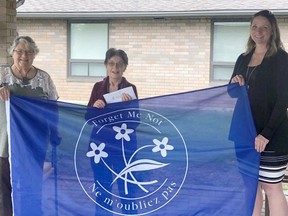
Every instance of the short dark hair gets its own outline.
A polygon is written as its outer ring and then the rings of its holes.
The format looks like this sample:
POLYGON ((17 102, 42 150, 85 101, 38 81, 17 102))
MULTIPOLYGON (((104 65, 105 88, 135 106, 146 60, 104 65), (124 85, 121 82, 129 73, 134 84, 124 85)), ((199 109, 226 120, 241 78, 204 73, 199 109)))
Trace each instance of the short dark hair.
POLYGON ((114 56, 120 56, 118 57, 122 58, 123 61, 126 67, 128 64, 128 57, 126 53, 124 53, 126 52, 120 49, 111 48, 107 50, 105 59, 104 63, 106 66, 110 58, 112 58, 114 56))

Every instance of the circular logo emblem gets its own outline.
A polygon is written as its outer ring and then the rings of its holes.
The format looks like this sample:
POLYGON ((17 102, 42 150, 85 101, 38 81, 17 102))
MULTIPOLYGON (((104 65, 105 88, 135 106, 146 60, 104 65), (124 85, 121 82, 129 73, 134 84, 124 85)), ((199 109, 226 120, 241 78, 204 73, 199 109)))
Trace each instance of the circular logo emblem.
POLYGON ((163 207, 168 205, 169 209, 169 203, 177 194, 180 190, 185 180, 188 168, 188 158, 186 145, 181 133, 170 120, 158 113, 152 111, 136 108, 128 108, 99 115, 88 120, 83 126, 76 145, 74 159, 76 173, 80 184, 89 199, 96 204, 96 212, 110 212, 119 215, 143 215, 158 211, 163 207))

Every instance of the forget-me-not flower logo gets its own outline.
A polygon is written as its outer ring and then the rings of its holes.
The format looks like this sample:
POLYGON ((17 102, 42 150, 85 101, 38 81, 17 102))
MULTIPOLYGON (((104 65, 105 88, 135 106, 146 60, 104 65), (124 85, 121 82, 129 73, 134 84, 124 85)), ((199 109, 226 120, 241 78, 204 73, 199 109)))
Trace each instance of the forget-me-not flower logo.
POLYGON ((150 192, 145 188, 145 186, 157 183, 157 180, 147 181, 138 181, 134 175, 133 172, 147 171, 161 168, 170 164, 168 163, 164 163, 154 160, 148 158, 142 159, 134 159, 138 152, 146 148, 152 148, 153 153, 161 152, 162 157, 167 157, 167 150, 173 150, 174 148, 173 146, 168 144, 168 139, 169 138, 165 137, 160 141, 156 139, 152 139, 154 144, 145 145, 135 150, 131 156, 127 159, 125 152, 125 141, 129 142, 131 139, 129 135, 135 132, 134 129, 129 129, 126 123, 122 123, 121 127, 113 126, 113 129, 116 133, 115 140, 120 140, 122 145, 122 153, 123 159, 125 166, 118 174, 107 164, 103 158, 107 158, 108 154, 104 151, 105 143, 101 143, 98 147, 94 142, 89 143, 92 150, 87 152, 86 155, 88 157, 94 157, 95 164, 98 164, 101 160, 105 165, 115 176, 114 181, 110 184, 113 184, 116 180, 120 178, 124 181, 125 194, 128 194, 128 183, 136 185, 146 193, 150 192))
POLYGON ((99 163, 101 158, 105 158, 109 156, 108 155, 105 151, 103 151, 105 147, 105 145, 106 144, 102 143, 98 146, 93 142, 92 143, 91 141, 90 146, 92 150, 88 152, 87 152, 86 156, 89 157, 94 157, 94 161, 96 165, 97 164, 99 163))
POLYGON ((172 150, 175 148, 171 145, 168 145, 168 139, 169 138, 165 137, 161 140, 163 141, 156 140, 158 139, 153 139, 153 143, 157 146, 152 149, 153 152, 159 152, 160 150, 162 157, 166 157, 167 155, 167 150, 172 150))

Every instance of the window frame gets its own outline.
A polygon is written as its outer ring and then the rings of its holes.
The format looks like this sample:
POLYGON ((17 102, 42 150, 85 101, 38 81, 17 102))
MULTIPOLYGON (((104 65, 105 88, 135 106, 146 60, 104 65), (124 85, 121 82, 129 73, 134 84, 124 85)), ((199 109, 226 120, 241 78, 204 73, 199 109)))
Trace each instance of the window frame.
MULTIPOLYGON (((248 28, 249 26, 250 20, 249 18, 243 17, 238 17, 240 18, 228 19, 212 19, 211 22, 211 45, 210 60, 211 58, 210 65, 210 83, 226 83, 230 80, 228 79, 215 79, 215 73, 214 68, 218 66, 222 66, 224 68, 232 68, 233 71, 233 69, 237 59, 236 57, 234 61, 214 61, 214 46, 215 40, 214 42, 215 30, 215 23, 223 22, 230 23, 238 23, 242 22, 244 23, 248 23, 248 28)), ((247 29, 249 32, 249 28, 247 29)), ((244 46, 247 44, 243 44, 244 46)), ((245 52, 244 48, 243 51, 244 52, 245 52)), ((241 54, 240 52, 239 55, 241 54)))
POLYGON ((88 72, 88 76, 80 76, 72 75, 72 69, 71 64, 76 63, 88 63, 88 67, 89 67, 89 63, 104 64, 105 57, 105 53, 103 53, 103 59, 72 59, 71 56, 71 28, 72 24, 82 24, 80 23, 87 24, 107 24, 107 44, 106 51, 109 47, 109 28, 110 26, 109 21, 105 20, 106 21, 100 20, 77 20, 71 19, 73 20, 68 20, 67 26, 67 69, 68 67, 67 75, 67 79, 71 81, 83 81, 87 80, 91 81, 91 79, 101 79, 108 75, 107 74, 103 76, 99 75, 100 76, 89 76, 89 70, 88 72))

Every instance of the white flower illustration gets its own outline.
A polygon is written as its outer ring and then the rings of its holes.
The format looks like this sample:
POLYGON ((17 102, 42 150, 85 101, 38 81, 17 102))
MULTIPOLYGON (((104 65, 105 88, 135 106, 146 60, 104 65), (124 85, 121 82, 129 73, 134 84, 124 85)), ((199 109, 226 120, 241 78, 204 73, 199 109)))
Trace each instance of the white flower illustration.
POLYGON ((104 151, 103 150, 105 147, 105 143, 101 143, 98 147, 93 141, 92 143, 91 141, 90 146, 92 150, 86 153, 86 156, 89 157, 94 157, 94 161, 97 165, 99 163, 101 158, 103 157, 104 158, 108 157, 108 154, 104 151))
POLYGON ((122 139, 123 137, 126 141, 130 141, 130 138, 128 134, 132 133, 135 131, 132 129, 128 129, 126 124, 124 122, 121 126, 121 128, 117 126, 113 126, 113 130, 117 132, 116 136, 114 137, 118 140, 122 139))
POLYGON ((172 150, 175 148, 171 145, 168 145, 168 139, 169 138, 165 137, 161 140, 163 141, 156 140, 158 139, 153 139, 154 144, 157 145, 152 149, 152 153, 153 152, 155 153, 160 151, 162 156, 162 157, 166 157, 167 155, 167 150, 172 150))
POLYGON ((116 132, 115 139, 120 141, 122 145, 122 155, 124 163, 123 169, 116 173, 112 166, 111 168, 109 163, 108 165, 103 158, 107 158, 109 154, 104 151, 105 143, 101 143, 98 147, 94 142, 89 143, 92 150, 87 152, 86 156, 90 158, 93 157, 95 164, 102 162, 111 173, 115 175, 115 177, 112 182, 111 185, 116 181, 120 179, 124 181, 124 190, 126 195, 129 194, 129 184, 133 184, 138 186, 143 191, 147 193, 150 191, 146 186, 156 184, 159 180, 139 181, 134 174, 136 172, 146 171, 158 169, 165 167, 169 165, 169 163, 163 163, 156 160, 147 158, 143 158, 137 159, 136 156, 140 151, 146 148, 152 149, 152 152, 160 152, 162 157, 167 157, 167 150, 172 150, 175 148, 171 145, 168 145, 168 139, 169 138, 165 137, 160 141, 156 139, 153 139, 154 144, 148 144, 136 149, 130 157, 126 158, 125 149, 125 141, 131 141, 129 134, 136 132, 134 129, 128 129, 126 123, 122 123, 121 127, 113 126, 113 130, 116 132))

